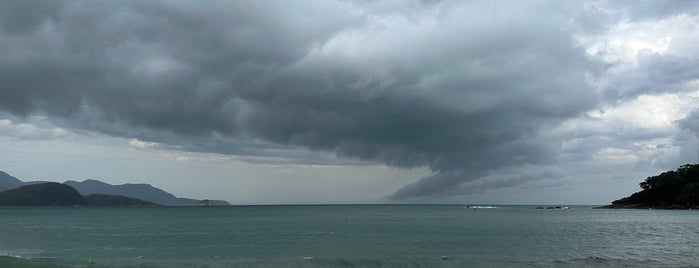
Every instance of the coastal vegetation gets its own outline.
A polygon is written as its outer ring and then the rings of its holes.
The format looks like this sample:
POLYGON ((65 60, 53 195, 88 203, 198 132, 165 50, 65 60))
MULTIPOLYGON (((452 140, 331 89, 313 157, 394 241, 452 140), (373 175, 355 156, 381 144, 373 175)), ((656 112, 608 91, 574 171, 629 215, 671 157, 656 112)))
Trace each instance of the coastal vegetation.
POLYGON ((139 199, 122 196, 101 194, 91 194, 84 197, 89 207, 90 206, 159 206, 159 204, 139 199))
POLYGON ((0 192, 0 206, 84 206, 88 204, 83 197, 73 188, 64 184, 51 182, 45 183, 22 186, 18 188, 0 192))
POLYGON ((642 190, 622 199, 613 201, 611 205, 604 206, 601 208, 650 208, 673 209, 692 209, 699 208, 699 164, 688 164, 682 166, 675 170, 664 172, 658 175, 649 177, 639 184, 642 190))

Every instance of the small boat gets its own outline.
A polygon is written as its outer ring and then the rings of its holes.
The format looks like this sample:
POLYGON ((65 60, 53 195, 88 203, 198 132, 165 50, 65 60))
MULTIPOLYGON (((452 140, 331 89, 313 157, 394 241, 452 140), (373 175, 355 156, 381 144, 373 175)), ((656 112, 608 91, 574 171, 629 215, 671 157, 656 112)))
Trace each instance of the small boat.
POLYGON ((213 202, 211 200, 205 199, 198 202, 199 207, 200 206, 212 206, 213 204, 213 202))
POLYGON ((492 209, 499 208, 495 206, 479 205, 467 205, 466 208, 477 209, 492 209))
POLYGON ((547 207, 537 207, 534 209, 539 209, 556 210, 567 210, 572 208, 568 206, 549 206, 547 207))

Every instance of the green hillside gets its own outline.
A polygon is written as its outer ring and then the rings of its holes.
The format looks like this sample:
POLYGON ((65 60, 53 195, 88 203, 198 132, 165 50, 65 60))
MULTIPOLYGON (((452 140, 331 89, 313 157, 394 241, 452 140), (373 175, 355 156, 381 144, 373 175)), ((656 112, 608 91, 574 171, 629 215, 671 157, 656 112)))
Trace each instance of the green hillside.
POLYGON ((18 188, 0 192, 0 206, 82 206, 87 205, 86 200, 73 188, 64 184, 52 182, 46 183, 22 186, 18 188))
POLYGON ((649 177, 644 181, 639 184, 642 190, 633 194, 628 197, 613 201, 611 205, 605 206, 602 208, 654 208, 677 209, 688 209, 699 208, 699 164, 688 164, 682 166, 676 170, 662 173, 658 175, 649 177))

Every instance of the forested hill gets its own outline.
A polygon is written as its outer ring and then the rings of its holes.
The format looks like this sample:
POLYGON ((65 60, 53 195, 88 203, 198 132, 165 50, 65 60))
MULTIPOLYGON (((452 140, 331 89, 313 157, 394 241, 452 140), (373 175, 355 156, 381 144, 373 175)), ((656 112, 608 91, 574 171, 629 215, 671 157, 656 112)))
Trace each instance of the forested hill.
POLYGON ((18 188, 0 192, 0 206, 84 206, 88 204, 83 197, 73 188, 67 185, 53 182, 45 183, 32 185, 22 186, 18 188))
POLYGON ((649 208, 672 209, 699 209, 699 164, 688 164, 680 167, 677 170, 664 172, 658 175, 649 177, 644 181, 640 183, 641 191, 635 193, 628 197, 614 201, 609 205, 601 208, 649 208))
POLYGON ((21 187, 0 192, 0 206, 158 206, 158 204, 137 199, 120 196, 97 194, 83 196, 74 188, 65 184, 49 182, 22 186, 21 187))

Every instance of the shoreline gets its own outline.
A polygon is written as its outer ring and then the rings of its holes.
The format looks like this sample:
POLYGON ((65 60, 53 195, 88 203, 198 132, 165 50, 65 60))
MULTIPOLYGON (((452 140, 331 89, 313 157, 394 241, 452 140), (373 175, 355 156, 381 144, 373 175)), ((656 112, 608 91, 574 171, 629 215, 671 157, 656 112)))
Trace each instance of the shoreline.
POLYGON ((593 209, 652 209, 673 210, 699 210, 699 206, 677 205, 656 206, 652 206, 644 204, 636 203, 627 203, 623 204, 611 204, 597 207, 593 207, 593 209))

